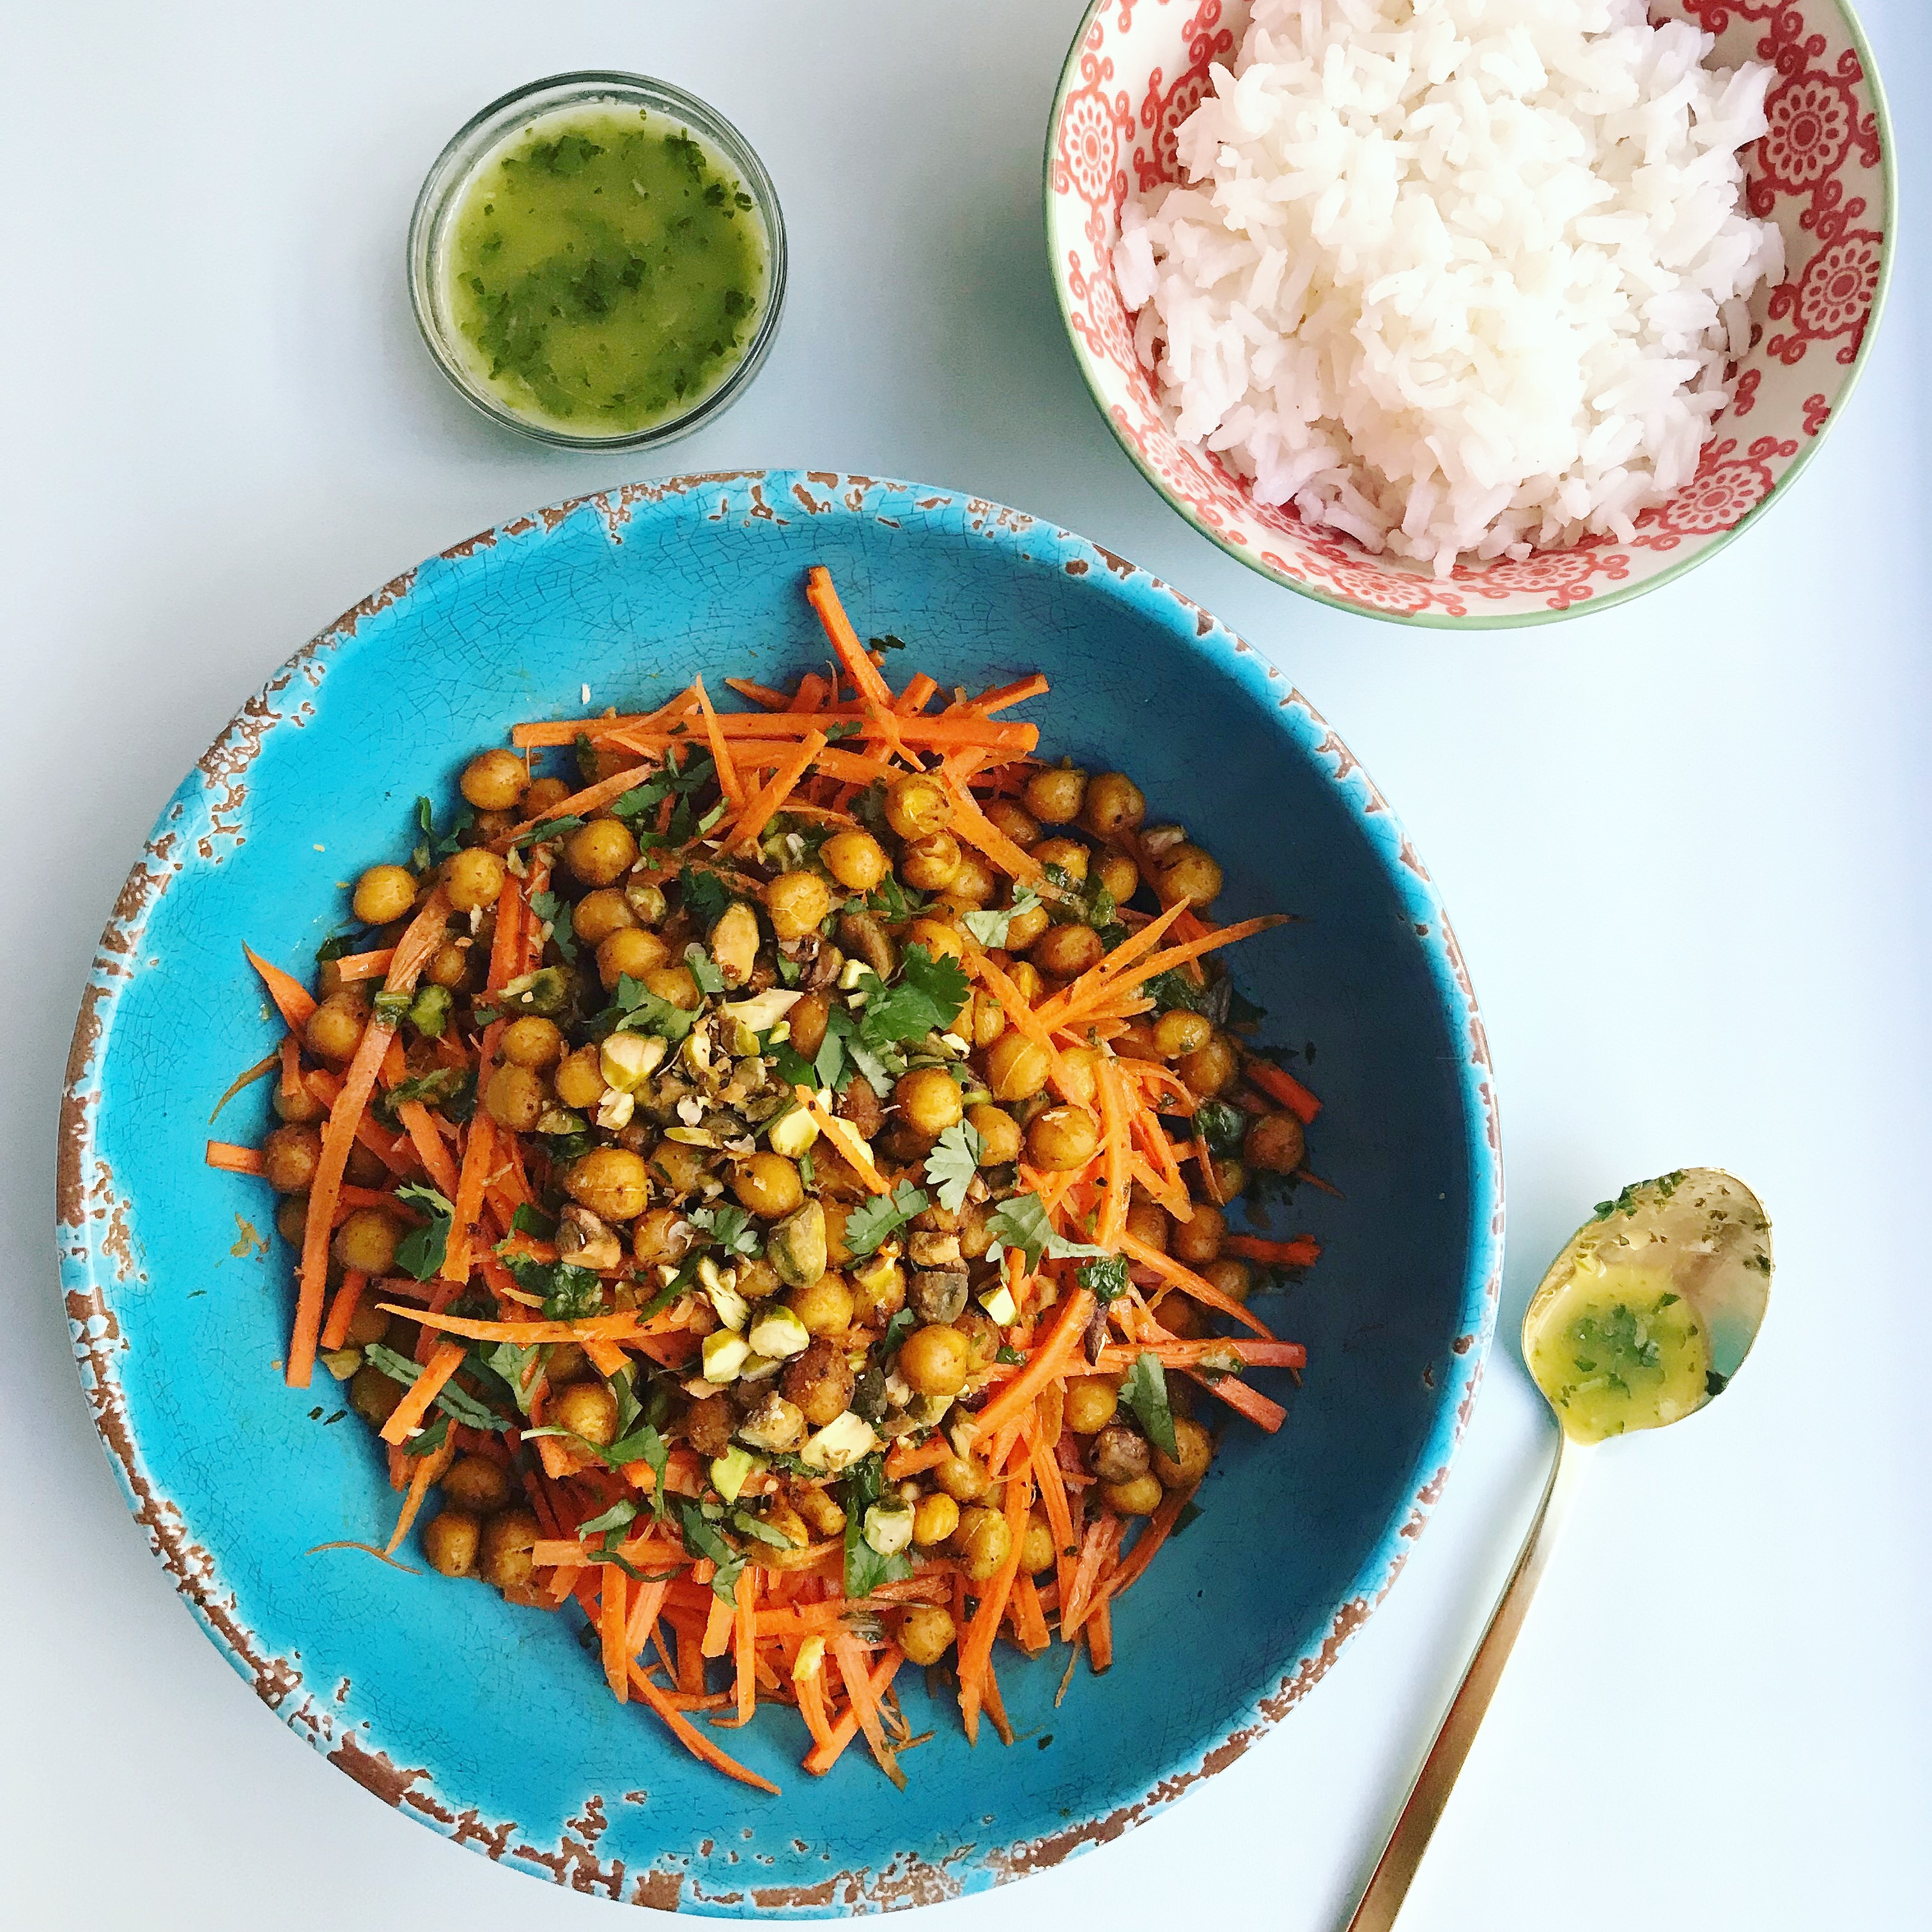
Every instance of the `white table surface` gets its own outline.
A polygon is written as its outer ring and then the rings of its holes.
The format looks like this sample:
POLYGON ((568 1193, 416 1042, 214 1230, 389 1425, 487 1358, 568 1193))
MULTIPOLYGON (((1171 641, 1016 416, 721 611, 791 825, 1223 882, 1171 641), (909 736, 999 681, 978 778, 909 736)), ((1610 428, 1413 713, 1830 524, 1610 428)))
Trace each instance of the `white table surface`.
MULTIPOLYGON (((1925 1555, 1928 1172, 1927 875, 1928 278, 1912 229, 1862 388, 1789 504, 1689 579, 1626 608, 1541 632, 1460 638, 1354 620, 1268 586, 1192 534, 1136 476, 1085 398, 1043 268, 1040 160, 1046 111, 1079 0, 743 0, 729 6, 343 0, 325 7, 67 2, 0 17, 0 365, 7 382, 0 526, 13 915, 0 925, 9 1024, 0 1137, 8 1343, 0 1534, 10 1574, 0 1655, 0 1917, 22 1928, 581 1928, 618 1923, 610 1906, 499 1870, 380 1805, 287 1733, 205 1642, 128 1517, 80 1399, 52 1274, 50 1226, 58 1077, 86 962, 125 868, 176 778, 273 666, 344 608, 417 559, 515 511, 656 470, 758 464, 848 468, 968 488, 1076 528, 1182 586, 1282 664, 1345 735, 1394 802, 1445 892, 1484 1001, 1502 1098, 1510 1205, 1505 1336, 1554 1245, 1621 1181, 1691 1161, 1731 1166, 1759 1186, 1777 1220, 1780 1266, 1770 1326, 1733 1391, 1694 1424, 1602 1458, 1410 1902, 1406 1928, 1530 1928, 1560 1894, 1573 1930, 1923 1925, 1932 1876, 1932 1568, 1925 1555), (790 304, 775 354, 748 398, 700 436, 654 458, 554 454, 494 432, 453 396, 417 344, 400 270, 413 190, 445 136, 484 99, 539 73, 599 64, 662 73, 717 104, 759 148, 781 188, 794 244, 790 304)), ((1094 1856, 1004 1891, 916 1914, 921 1929, 1206 1922, 1336 1927, 1505 1568, 1540 1469, 1546 1424, 1505 1341, 1438 1514, 1393 1596, 1292 1720, 1175 1810, 1094 1856)), ((1898 117, 1909 202, 1923 197, 1931 58, 1917 0, 1866 0, 1898 117)))

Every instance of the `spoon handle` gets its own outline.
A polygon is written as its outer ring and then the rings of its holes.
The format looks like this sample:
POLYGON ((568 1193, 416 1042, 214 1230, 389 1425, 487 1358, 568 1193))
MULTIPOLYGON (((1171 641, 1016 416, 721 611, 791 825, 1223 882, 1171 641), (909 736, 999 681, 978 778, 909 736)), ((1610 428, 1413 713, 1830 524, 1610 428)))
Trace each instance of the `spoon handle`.
POLYGON ((1349 1925, 1347 1932, 1390 1932, 1482 1721, 1580 1484, 1588 1458, 1559 1430, 1557 1454, 1539 1505, 1510 1577, 1410 1790, 1407 1800, 1349 1925))

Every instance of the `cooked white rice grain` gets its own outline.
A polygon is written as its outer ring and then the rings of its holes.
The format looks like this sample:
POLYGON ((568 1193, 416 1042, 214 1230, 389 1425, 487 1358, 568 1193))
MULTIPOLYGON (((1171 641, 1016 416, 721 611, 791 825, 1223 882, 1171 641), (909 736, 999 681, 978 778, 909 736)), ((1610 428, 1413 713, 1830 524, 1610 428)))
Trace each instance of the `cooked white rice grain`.
POLYGON ((1178 435, 1219 452, 1264 505, 1294 504, 1304 518, 1446 574, 1456 563, 1564 546, 1591 532, 1629 539, 1636 518, 1690 480, 1748 334, 1748 297, 1784 266, 1780 231, 1745 212, 1740 149, 1764 134, 1768 67, 1710 68, 1711 38, 1683 22, 1651 26, 1641 0, 1256 0, 1240 56, 1178 132, 1186 182, 1126 202, 1114 261, 1120 291, 1178 435))

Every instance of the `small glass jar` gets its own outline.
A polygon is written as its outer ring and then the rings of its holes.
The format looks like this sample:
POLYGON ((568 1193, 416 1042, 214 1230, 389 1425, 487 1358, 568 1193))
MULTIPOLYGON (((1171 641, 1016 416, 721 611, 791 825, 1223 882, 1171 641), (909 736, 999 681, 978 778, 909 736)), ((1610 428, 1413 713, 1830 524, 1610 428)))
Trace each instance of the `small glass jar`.
POLYGON ((436 364, 461 394, 484 415, 508 428, 558 446, 576 448, 643 448, 686 436, 721 412, 748 386, 768 355, 782 311, 787 273, 786 236, 777 191, 758 155, 736 129, 706 104, 663 80, 622 72, 593 70, 556 75, 517 88, 481 110, 452 138, 430 170, 416 201, 407 238, 408 266, 413 309, 421 333, 436 364), (677 412, 647 427, 602 433, 574 430, 542 417, 521 413, 484 382, 466 349, 450 308, 447 258, 452 224, 471 182, 502 148, 538 122, 590 106, 640 109, 679 125, 711 149, 737 175, 764 229, 767 256, 763 310, 743 353, 714 384, 677 412))

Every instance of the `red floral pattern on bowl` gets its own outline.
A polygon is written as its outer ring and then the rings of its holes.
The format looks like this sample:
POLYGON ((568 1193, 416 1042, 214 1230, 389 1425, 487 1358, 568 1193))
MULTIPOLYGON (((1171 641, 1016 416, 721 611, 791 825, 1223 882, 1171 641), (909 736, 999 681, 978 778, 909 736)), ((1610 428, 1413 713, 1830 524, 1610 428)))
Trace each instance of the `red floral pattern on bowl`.
POLYGON ((1754 297, 1752 338, 1730 410, 1717 422, 1696 476, 1672 501, 1643 514, 1631 543, 1604 538, 1438 579, 1408 560, 1372 555, 1340 532, 1306 526, 1292 508, 1262 508, 1215 455, 1178 440, 1137 352, 1110 263, 1125 197, 1180 177, 1174 134, 1210 87, 1210 68, 1232 63, 1247 24, 1247 0, 1094 0, 1066 61, 1048 136, 1046 183, 1049 256, 1070 338, 1089 388, 1116 435, 1156 488, 1208 537, 1263 574, 1322 600, 1388 619, 1450 626, 1536 622, 1622 601, 1679 573, 1728 540, 1806 461, 1855 382, 1883 296, 1894 194, 1884 100, 1862 33, 1836 0, 1656 0, 1652 17, 1690 18, 1716 37, 1721 64, 1757 58, 1777 70, 1766 104, 1768 130, 1746 156, 1750 210, 1783 229, 1788 261, 1784 280, 1754 297))

